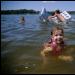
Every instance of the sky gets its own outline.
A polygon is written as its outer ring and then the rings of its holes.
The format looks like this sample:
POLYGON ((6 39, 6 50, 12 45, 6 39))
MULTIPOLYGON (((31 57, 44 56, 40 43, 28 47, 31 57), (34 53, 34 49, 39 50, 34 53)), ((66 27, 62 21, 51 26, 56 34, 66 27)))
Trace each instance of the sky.
POLYGON ((23 9, 32 9, 38 11, 42 10, 42 8, 46 8, 47 11, 53 11, 57 9, 62 10, 71 11, 75 11, 75 1, 1 1, 1 10, 10 10, 23 9))

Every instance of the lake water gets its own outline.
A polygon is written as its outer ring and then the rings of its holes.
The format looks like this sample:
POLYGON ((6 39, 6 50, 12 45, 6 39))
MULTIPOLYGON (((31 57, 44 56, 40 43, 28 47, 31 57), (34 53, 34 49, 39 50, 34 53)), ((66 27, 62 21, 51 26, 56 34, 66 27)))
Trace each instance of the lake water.
MULTIPOLYGON (((63 61, 58 60, 60 59, 55 59, 51 57, 50 56, 50 61, 47 62, 49 63, 44 65, 43 62, 42 58, 40 54, 40 52, 42 49, 42 44, 47 41, 49 40, 50 36, 50 31, 52 28, 52 27, 56 26, 56 25, 49 23, 41 23, 39 20, 39 16, 37 15, 32 15, 26 14, 28 15, 1 15, 1 72, 7 74, 5 73, 12 74, 35 74, 33 73, 40 74, 65 74, 63 73, 70 74, 75 74, 75 60, 74 60, 70 62, 66 61, 67 62, 63 61), (20 16, 24 16, 25 18, 25 22, 24 24, 20 24, 19 22, 20 16)), ((66 38, 69 38, 66 40, 67 48, 67 54, 73 56, 75 59, 75 22, 71 23, 62 26, 64 30, 64 34, 66 38)), ((75 14, 73 14, 72 17, 75 18, 75 14)))

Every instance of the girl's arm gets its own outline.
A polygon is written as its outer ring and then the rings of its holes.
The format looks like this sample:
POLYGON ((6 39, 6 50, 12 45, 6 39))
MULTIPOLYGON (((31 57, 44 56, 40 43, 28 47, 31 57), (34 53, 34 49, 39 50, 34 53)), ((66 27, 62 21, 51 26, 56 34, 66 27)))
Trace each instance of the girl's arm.
POLYGON ((52 16, 49 16, 48 19, 50 19, 56 17, 56 15, 52 16))

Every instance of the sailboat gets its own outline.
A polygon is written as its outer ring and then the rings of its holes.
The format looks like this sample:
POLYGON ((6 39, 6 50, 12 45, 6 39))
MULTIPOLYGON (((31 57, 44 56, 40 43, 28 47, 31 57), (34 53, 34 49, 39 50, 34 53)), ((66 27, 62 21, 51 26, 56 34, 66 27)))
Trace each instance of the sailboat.
POLYGON ((49 15, 45 8, 44 7, 40 13, 40 16, 39 17, 42 22, 47 22, 48 21, 48 17, 49 15))

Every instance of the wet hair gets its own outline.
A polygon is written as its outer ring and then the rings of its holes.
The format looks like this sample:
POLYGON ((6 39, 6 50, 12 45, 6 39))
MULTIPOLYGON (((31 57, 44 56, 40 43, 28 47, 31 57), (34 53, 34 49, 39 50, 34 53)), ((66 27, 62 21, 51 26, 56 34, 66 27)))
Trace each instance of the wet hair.
POLYGON ((56 10, 55 12, 59 14, 61 13, 60 10, 56 10))
POLYGON ((52 17, 55 13, 54 11, 52 14, 52 17))
POLYGON ((53 27, 51 31, 51 35, 53 35, 53 32, 56 30, 61 30, 63 35, 63 33, 64 33, 62 28, 57 26, 58 27, 53 27))

